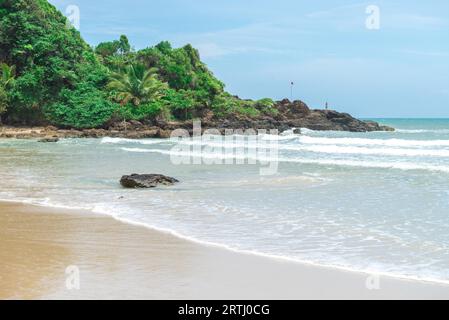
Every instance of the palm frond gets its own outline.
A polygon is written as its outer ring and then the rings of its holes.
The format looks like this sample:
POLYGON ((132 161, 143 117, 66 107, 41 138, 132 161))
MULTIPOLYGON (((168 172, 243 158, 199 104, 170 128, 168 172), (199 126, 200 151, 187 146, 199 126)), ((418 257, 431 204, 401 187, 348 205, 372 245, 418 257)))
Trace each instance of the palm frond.
POLYGON ((157 75, 157 69, 155 68, 146 69, 145 65, 139 64, 132 64, 127 66, 123 72, 120 73, 116 72, 110 74, 110 81, 107 86, 108 89, 116 92, 116 99, 120 101, 121 104, 126 104, 130 102, 137 106, 144 102, 147 102, 152 100, 159 99, 163 96, 162 91, 168 88, 168 85, 158 80, 157 75))

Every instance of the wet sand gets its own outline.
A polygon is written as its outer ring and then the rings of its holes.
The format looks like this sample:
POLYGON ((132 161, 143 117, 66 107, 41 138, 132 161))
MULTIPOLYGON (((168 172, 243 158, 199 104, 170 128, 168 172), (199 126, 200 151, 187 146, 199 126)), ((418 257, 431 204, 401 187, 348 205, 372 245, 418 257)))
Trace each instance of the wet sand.
MULTIPOLYGON (((0 299, 7 299, 449 299, 449 286, 417 281, 401 280, 383 276, 379 278, 378 289, 370 290, 366 284, 369 275, 326 268, 230 251, 219 247, 203 245, 178 238, 172 235, 142 227, 125 224, 110 217, 81 212, 8 203, 0 203, 0 299), (69 290, 65 284, 75 284, 73 270, 79 270, 80 289, 69 290), (68 269, 73 272, 66 275, 66 268, 74 265, 77 269, 68 269)), ((376 278, 371 278, 372 287, 377 288, 376 278)))

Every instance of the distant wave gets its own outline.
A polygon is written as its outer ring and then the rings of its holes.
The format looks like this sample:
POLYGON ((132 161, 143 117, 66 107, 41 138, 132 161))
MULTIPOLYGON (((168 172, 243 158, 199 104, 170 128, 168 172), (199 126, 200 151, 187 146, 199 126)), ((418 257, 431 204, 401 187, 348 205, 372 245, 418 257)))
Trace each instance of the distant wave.
POLYGON ((291 144, 278 144, 264 143, 259 141, 255 141, 252 144, 248 142, 237 143, 233 141, 219 140, 215 142, 213 141, 190 141, 181 141, 180 143, 185 145, 200 146, 205 146, 215 148, 245 148, 252 149, 273 147, 279 150, 302 151, 318 153, 337 154, 350 154, 373 155, 406 156, 420 156, 443 157, 449 157, 449 150, 419 149, 397 148, 384 147, 376 148, 368 148, 360 146, 352 146, 324 144, 311 145, 307 144, 306 145, 302 144, 295 145, 291 144))
POLYGON ((292 133, 293 134, 276 135, 272 135, 268 134, 262 135, 262 140, 273 140, 282 141, 291 140, 295 140, 299 138, 299 135, 294 134, 292 133))
POLYGON ((402 133, 449 133, 449 129, 396 129, 395 132, 402 133))
POLYGON ((412 147, 445 146, 449 146, 449 140, 416 140, 394 139, 376 139, 354 138, 332 138, 320 137, 300 136, 299 141, 304 144, 346 145, 357 145, 364 146, 368 145, 381 146, 406 147, 412 147))
MULTIPOLYGON (((267 135, 262 135, 261 141, 281 141, 279 142, 297 141, 302 144, 309 145, 336 145, 359 146, 377 146, 400 147, 449 147, 449 140, 417 140, 395 139, 378 139, 356 138, 341 138, 319 137, 304 135, 267 135)), ((247 140, 247 136, 242 136, 242 141, 238 140, 239 136, 234 136, 237 141, 233 141, 233 137, 229 137, 219 136, 222 138, 207 140, 183 140, 179 143, 195 145, 226 146, 232 147, 247 146, 251 147, 248 142, 252 143, 253 141, 247 140)), ((114 138, 105 137, 101 140, 101 144, 131 144, 152 145, 164 143, 171 143, 171 141, 156 139, 136 139, 114 138)), ((431 152, 422 155, 433 155, 431 152)), ((261 143, 259 139, 254 141, 261 143)))
MULTIPOLYGON (((407 171, 414 170, 420 170, 436 172, 440 172, 449 173, 449 166, 442 166, 422 164, 417 163, 399 162, 380 162, 374 161, 352 160, 323 160, 315 159, 317 160, 294 159, 287 159, 284 161, 290 162, 294 162, 306 164, 316 164, 334 166, 344 166, 366 168, 374 168, 391 169, 395 169, 407 171)), ((284 159, 280 160, 283 161, 284 159)))
MULTIPOLYGON (((396 129, 396 127, 394 132, 386 131, 379 131, 375 133, 385 133, 389 134, 393 133, 417 133, 415 134, 422 133, 440 133, 444 134, 445 133, 449 133, 449 129, 396 129)), ((308 134, 332 132, 340 132, 341 134, 341 131, 337 131, 327 130, 323 131, 319 130, 320 131, 305 128, 301 128, 301 133, 304 134, 308 134)))
POLYGON ((418 149, 390 148, 371 148, 348 146, 326 145, 321 145, 319 146, 286 147, 282 146, 281 145, 280 149, 288 150, 305 151, 313 152, 317 153, 338 154, 350 154, 373 155, 402 156, 414 156, 449 157, 449 150, 440 150, 418 149))
POLYGON ((162 143, 166 141, 154 139, 136 139, 116 138, 106 137, 101 139, 101 144, 126 144, 130 143, 148 145, 152 145, 162 143))
POLYGON ((129 148, 122 148, 123 151, 141 153, 156 153, 173 156, 190 157, 209 159, 249 159, 264 162, 285 162, 316 165, 339 166, 349 167, 370 168, 392 169, 405 170, 421 170, 435 172, 440 172, 449 173, 449 166, 432 165, 428 164, 409 162, 397 162, 393 161, 389 162, 376 161, 354 160, 324 159, 308 159, 298 158, 276 157, 271 157, 247 154, 240 155, 200 152, 190 152, 186 151, 182 152, 178 151, 155 149, 129 148))

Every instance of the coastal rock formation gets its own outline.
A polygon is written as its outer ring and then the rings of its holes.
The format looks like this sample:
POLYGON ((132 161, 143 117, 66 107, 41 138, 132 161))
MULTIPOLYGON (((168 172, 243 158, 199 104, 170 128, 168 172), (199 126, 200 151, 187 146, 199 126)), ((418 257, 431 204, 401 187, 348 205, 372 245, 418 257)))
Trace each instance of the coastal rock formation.
MULTIPOLYGON (((252 117, 240 114, 232 114, 225 117, 215 115, 209 110, 200 118, 202 130, 216 129, 223 134, 229 129, 240 129, 269 130, 276 129, 280 133, 296 128, 304 128, 320 131, 324 130, 361 132, 384 131, 394 131, 394 129, 377 123, 373 121, 364 121, 357 119, 346 113, 342 113, 332 110, 311 110, 303 101, 290 101, 286 99, 276 103, 273 107, 272 115, 261 115, 252 117)), ((152 121, 141 122, 132 120, 126 123, 120 122, 112 123, 108 128, 78 130, 72 129, 59 129, 53 126, 34 128, 26 128, 6 127, 0 128, 0 138, 16 138, 20 139, 33 138, 95 138, 110 137, 136 139, 153 138, 169 138, 172 131, 181 128, 193 133, 193 120, 179 121, 166 121, 157 119, 152 121)), ((297 129, 294 133, 299 133, 301 129, 297 129)))
POLYGON ((312 110, 306 117, 298 119, 296 123, 301 127, 320 131, 325 130, 340 131, 361 132, 384 131, 394 131, 394 129, 386 126, 382 126, 375 122, 371 121, 364 121, 357 119, 346 113, 341 113, 331 110, 312 110))
POLYGON ((304 128, 321 131, 325 130, 358 132, 385 131, 394 131, 394 129, 389 127, 379 125, 378 123, 371 121, 364 121, 357 119, 346 113, 342 113, 332 110, 316 110, 310 109, 303 101, 295 101, 291 102, 287 99, 277 102, 274 108, 278 109, 278 114, 271 119, 267 119, 271 126, 282 129, 286 127, 291 128, 304 128))
POLYGON ((123 187, 128 188, 152 188, 156 187, 160 185, 164 185, 169 186, 175 183, 180 182, 177 179, 170 177, 158 174, 141 174, 143 175, 135 174, 130 175, 126 175, 121 178, 120 183, 123 187))
MULTIPOLYGON (((303 101, 296 101, 290 102, 287 98, 276 103, 273 107, 273 115, 267 115, 251 117, 239 114, 234 114, 230 115, 225 118, 215 116, 211 116, 209 111, 208 116, 201 119, 202 130, 211 128, 218 129, 222 134, 227 129, 263 129, 267 130, 276 129, 280 132, 284 132, 293 128, 304 128, 321 131, 325 130, 359 132, 384 131, 394 131, 394 129, 377 123, 372 121, 364 121, 357 119, 346 113, 342 113, 332 110, 316 110, 310 109, 303 101)), ((185 121, 183 122, 154 122, 153 125, 159 127, 166 132, 181 128, 191 131, 193 125, 192 121, 185 121)))
POLYGON ((47 138, 43 138, 39 140, 38 141, 38 142, 45 143, 55 143, 59 141, 59 138, 55 137, 45 137, 47 138))
MULTIPOLYGON (((268 115, 252 117, 239 114, 233 114, 223 118, 209 115, 201 120, 202 130, 214 128, 224 133, 226 129, 253 129, 257 130, 262 129, 268 130, 277 129, 280 133, 294 128, 304 128, 321 131, 325 130, 359 132, 384 131, 394 131, 394 129, 377 123, 372 121, 364 121, 357 119, 346 113, 342 113, 332 110, 316 110, 310 109, 303 101, 295 101, 291 102, 286 99, 276 103, 273 107, 273 115, 269 116, 268 115)), ((166 131, 174 130, 178 128, 182 128, 191 131, 193 125, 192 121, 186 121, 182 122, 156 122, 152 124, 166 131)))

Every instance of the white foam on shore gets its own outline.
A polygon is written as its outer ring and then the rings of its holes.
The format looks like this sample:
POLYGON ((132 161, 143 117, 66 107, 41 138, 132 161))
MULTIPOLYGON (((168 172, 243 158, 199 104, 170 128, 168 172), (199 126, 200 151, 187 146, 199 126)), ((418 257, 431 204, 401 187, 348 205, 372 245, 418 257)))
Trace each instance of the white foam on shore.
POLYGON ((128 144, 130 143, 135 144, 150 145, 159 144, 165 142, 164 140, 150 139, 134 139, 118 138, 106 137, 101 139, 101 144, 128 144))
POLYGON ((264 253, 256 250, 246 250, 238 249, 228 245, 207 241, 197 239, 193 237, 182 234, 172 229, 158 227, 147 223, 135 221, 121 216, 119 212, 114 212, 114 208, 102 206, 95 206, 88 209, 81 206, 66 206, 58 204, 52 204, 48 197, 41 201, 36 199, 18 200, 4 199, 0 199, 0 202, 26 204, 35 206, 78 211, 88 211, 92 213, 111 217, 117 221, 133 226, 140 227, 170 235, 182 240, 208 247, 219 248, 240 254, 256 256, 278 261, 285 261, 298 264, 328 269, 337 270, 345 272, 352 272, 360 274, 365 274, 366 276, 375 275, 388 277, 394 279, 413 281, 424 283, 449 285, 449 280, 445 280, 428 277, 424 277, 404 275, 376 270, 364 269, 362 270, 350 267, 335 265, 330 265, 292 257, 283 255, 276 255, 264 253))

